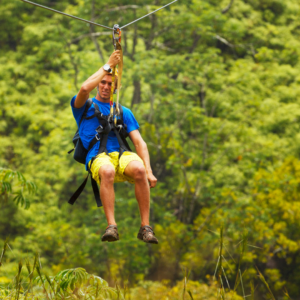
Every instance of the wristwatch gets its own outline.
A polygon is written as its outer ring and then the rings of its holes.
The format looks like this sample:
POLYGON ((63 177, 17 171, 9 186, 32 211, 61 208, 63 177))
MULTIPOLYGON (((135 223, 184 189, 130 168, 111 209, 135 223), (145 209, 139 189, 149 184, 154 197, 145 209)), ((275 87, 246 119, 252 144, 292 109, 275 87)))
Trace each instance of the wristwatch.
POLYGON ((112 71, 111 67, 107 64, 106 63, 103 67, 104 70, 110 73, 112 72, 112 71))

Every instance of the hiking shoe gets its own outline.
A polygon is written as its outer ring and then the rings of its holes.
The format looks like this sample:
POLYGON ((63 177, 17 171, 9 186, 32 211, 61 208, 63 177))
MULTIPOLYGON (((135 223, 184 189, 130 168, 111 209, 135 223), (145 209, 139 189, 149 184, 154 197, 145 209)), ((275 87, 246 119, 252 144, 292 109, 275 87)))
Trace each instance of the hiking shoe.
POLYGON ((119 240, 119 236, 118 232, 117 227, 116 225, 109 225, 106 229, 104 234, 101 239, 103 243, 104 242, 106 241, 111 242, 119 240))
POLYGON ((158 244, 158 240, 155 236, 155 234, 150 226, 146 225, 142 227, 141 227, 137 236, 137 238, 145 242, 146 243, 158 244))

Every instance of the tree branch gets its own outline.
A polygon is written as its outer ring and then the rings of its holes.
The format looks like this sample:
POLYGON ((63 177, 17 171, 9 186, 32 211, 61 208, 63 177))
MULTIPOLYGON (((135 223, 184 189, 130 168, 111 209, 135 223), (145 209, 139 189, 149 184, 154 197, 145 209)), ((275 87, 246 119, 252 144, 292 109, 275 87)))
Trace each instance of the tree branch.
MULTIPOLYGON (((113 8, 112 8, 105 10, 105 12, 110 12, 123 10, 130 9, 136 9, 140 7, 141 6, 135 5, 123 5, 125 6, 120 6, 113 8)), ((100 11, 102 12, 103 12, 103 10, 100 11)), ((97 9, 99 11, 101 10, 97 9)))
MULTIPOLYGON (((97 40, 93 34, 94 32, 94 25, 90 24, 90 28, 91 38, 95 46, 100 58, 100 61, 101 59, 103 63, 105 63, 104 59, 103 54, 100 47, 98 42, 97 41, 97 40)), ((95 7, 95 0, 93 0, 92 3, 91 16, 91 20, 93 21, 95 17, 94 13, 95 7)))
POLYGON ((154 42, 153 45, 153 47, 156 47, 161 49, 164 50, 172 52, 175 52, 175 50, 166 46, 166 45, 157 41, 158 42, 154 42))
POLYGON ((131 103, 131 109, 133 108, 134 104, 139 104, 141 101, 141 84, 139 80, 134 80, 133 84, 134 86, 134 92, 131 103))
POLYGON ((76 64, 75 59, 73 55, 72 54, 70 43, 67 43, 68 51, 71 63, 73 66, 75 72, 74 77, 74 85, 76 89, 77 91, 78 89, 78 74, 79 72, 77 62, 76 64))
MULTIPOLYGON (((206 94, 203 82, 201 85, 200 83, 201 89, 199 93, 200 102, 201 108, 203 108, 205 115, 208 116, 206 106, 205 98, 206 94)), ((205 75, 206 77, 206 74, 205 75)))
POLYGON ((127 35, 126 34, 122 36, 124 37, 123 41, 124 39, 123 54, 125 57, 128 53, 128 48, 127 39, 127 35))
POLYGON ((103 63, 105 63, 104 59, 103 54, 99 45, 99 43, 98 43, 93 31, 93 25, 90 25, 90 34, 91 32, 90 36, 92 40, 99 55, 100 59, 100 61, 101 59, 103 63))
MULTIPOLYGON (((112 35, 112 32, 91 32, 93 33, 89 32, 91 33, 84 34, 72 40, 71 39, 71 43, 75 43, 83 39, 83 38, 90 37, 96 37, 104 35, 107 36, 112 35)), ((122 32, 122 36, 123 35, 126 33, 122 32)))
POLYGON ((155 97, 153 93, 151 93, 150 98, 150 112, 148 118, 148 123, 151 123, 153 118, 154 112, 154 101, 155 97))
POLYGON ((197 34, 194 32, 194 39, 193 44, 189 51, 190 54, 192 54, 197 46, 198 43, 201 37, 201 36, 197 34))
MULTIPOLYGON (((134 57, 137 43, 137 23, 135 23, 134 30, 133 44, 132 49, 131 57, 132 61, 134 61, 134 57)), ((134 10, 134 17, 136 20, 136 10, 134 10)))
POLYGON ((234 50, 235 57, 236 55, 235 48, 242 48, 246 50, 246 51, 250 51, 251 54, 255 62, 256 62, 256 60, 255 55, 257 54, 253 46, 253 44, 232 44, 225 39, 218 35, 216 35, 215 38, 219 40, 219 41, 223 43, 234 50))
POLYGON ((222 10, 222 14, 224 14, 228 12, 229 11, 233 4, 234 0, 231 0, 228 6, 222 10))
POLYGON ((61 36, 62 35, 64 38, 65 42, 68 49, 68 53, 70 58, 71 63, 74 69, 74 85, 77 91, 78 89, 78 75, 79 71, 78 66, 78 59, 76 63, 75 58, 72 54, 71 46, 71 42, 67 42, 67 38, 65 37, 63 32, 61 31, 59 27, 58 26, 58 30, 61 36))
POLYGON ((157 20, 155 15, 151 15, 150 17, 151 21, 151 28, 149 37, 146 41, 146 51, 151 50, 152 46, 152 43, 155 37, 155 33, 157 25, 156 19, 157 20))
POLYGON ((218 35, 216 35, 215 38, 219 40, 221 42, 225 44, 231 48, 234 48, 235 46, 227 41, 227 40, 223 38, 218 35))

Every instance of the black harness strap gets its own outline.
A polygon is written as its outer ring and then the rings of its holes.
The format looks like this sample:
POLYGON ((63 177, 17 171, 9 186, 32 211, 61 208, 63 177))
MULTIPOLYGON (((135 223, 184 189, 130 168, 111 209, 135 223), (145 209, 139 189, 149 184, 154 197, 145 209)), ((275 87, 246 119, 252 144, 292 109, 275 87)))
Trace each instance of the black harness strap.
POLYGON ((123 141, 121 138, 121 137, 116 127, 113 127, 113 130, 116 135, 117 138, 120 146, 119 151, 119 157, 120 159, 122 155, 125 151, 129 151, 128 150, 123 141))
MULTIPOLYGON (((86 106, 83 114, 80 120, 78 128, 73 139, 73 143, 75 138, 75 137, 79 138, 79 129, 81 122, 82 124, 83 119, 85 119, 88 111, 92 104, 93 103, 92 98, 89 98, 86 102, 86 106)), ((68 154, 72 153, 75 149, 75 145, 74 143, 74 148, 69 151, 68 150, 68 154)))
MULTIPOLYGON (((90 171, 84 181, 72 196, 68 202, 69 204, 74 205, 74 204, 84 189, 88 180, 88 179, 90 175, 90 171)), ((98 208, 102 206, 102 203, 100 197, 99 189, 97 184, 95 180, 91 177, 91 182, 95 198, 98 208)))
POLYGON ((89 146, 88 151, 89 152, 94 146, 96 144, 99 142, 99 139, 95 138, 97 137, 94 137, 89 146))
POLYGON ((72 196, 68 202, 69 204, 73 205, 84 189, 88 180, 90 174, 89 172, 85 180, 84 181, 72 196))
POLYGON ((102 206, 102 202, 101 202, 99 189, 96 181, 91 177, 92 186, 95 198, 97 205, 97 207, 101 207, 102 206))
POLYGON ((86 108, 85 106, 85 110, 81 119, 79 125, 80 126, 84 118, 85 120, 87 113, 89 109, 93 103, 92 97, 91 99, 90 97, 87 101, 86 108))

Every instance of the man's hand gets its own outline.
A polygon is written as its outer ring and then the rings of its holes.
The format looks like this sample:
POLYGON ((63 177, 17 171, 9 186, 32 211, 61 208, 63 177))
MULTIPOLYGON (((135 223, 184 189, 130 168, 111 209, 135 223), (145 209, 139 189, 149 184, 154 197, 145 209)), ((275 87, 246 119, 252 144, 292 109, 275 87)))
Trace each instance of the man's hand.
POLYGON ((153 175, 152 170, 150 164, 150 160, 149 153, 147 147, 147 145, 142 138, 138 130, 139 129, 137 129, 132 131, 128 134, 133 143, 135 147, 136 151, 139 156, 143 161, 145 166, 147 177, 149 184, 150 188, 154 188, 156 186, 157 182, 157 178, 153 175))
POLYGON ((121 60, 121 55, 120 50, 117 50, 113 52, 110 57, 107 63, 111 68, 115 67, 121 60))
POLYGON ((153 174, 152 172, 150 173, 151 172, 147 173, 147 177, 149 182, 150 188, 154 188, 155 187, 157 183, 157 179, 153 174))

